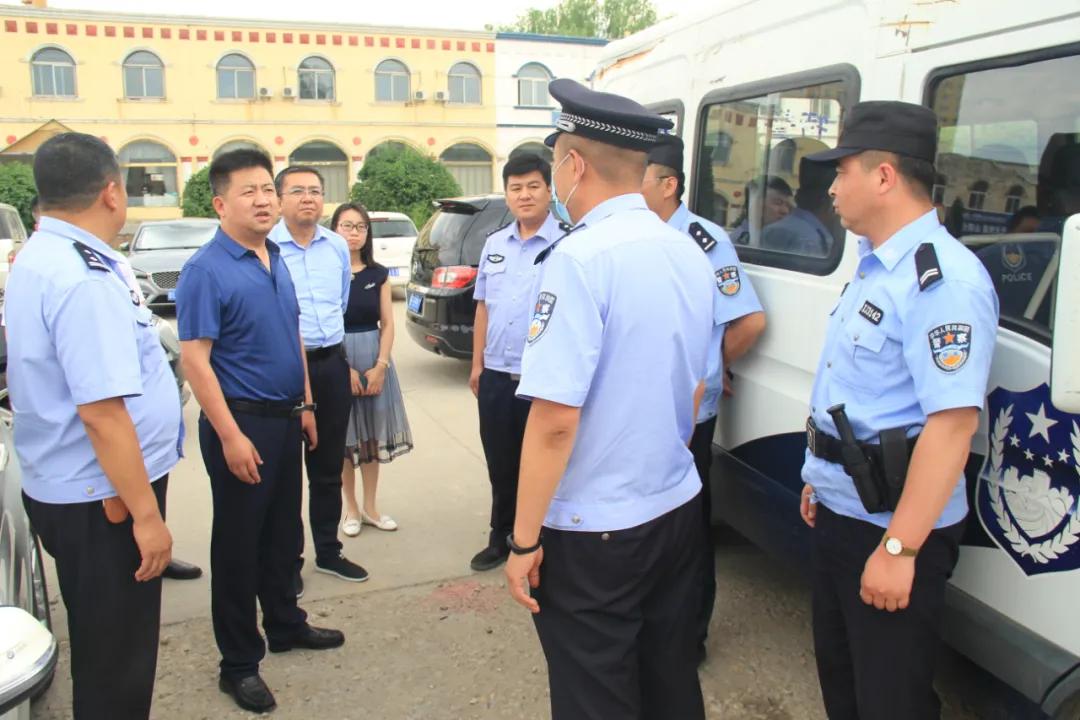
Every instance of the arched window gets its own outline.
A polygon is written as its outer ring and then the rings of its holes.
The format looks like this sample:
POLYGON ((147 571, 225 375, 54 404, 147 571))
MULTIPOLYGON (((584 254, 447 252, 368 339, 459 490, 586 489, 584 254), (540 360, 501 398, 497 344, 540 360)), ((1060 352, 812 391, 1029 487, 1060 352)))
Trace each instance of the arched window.
POLYGON ((289 157, 289 165, 305 165, 315 167, 324 178, 324 198, 327 203, 340 203, 346 200, 348 192, 349 168, 348 157, 342 150, 332 143, 324 141, 311 141, 297 148, 289 157))
POLYGON ((1017 212, 1020 208, 1025 192, 1024 188, 1018 184, 1010 187, 1006 195, 1004 212, 1011 214, 1017 212))
POLYGON ((456 104, 481 104, 481 76, 476 67, 469 63, 460 62, 450 68, 448 79, 449 102, 456 104))
POLYGON ((711 153, 711 159, 713 164, 724 166, 728 165, 730 158, 733 142, 732 136, 725 132, 720 132, 715 137, 715 141, 711 153))
POLYGON ((492 157, 486 150, 478 145, 470 143, 458 143, 445 150, 440 156, 440 160, 454 176, 465 195, 480 195, 492 192, 492 157))
POLYGON ((409 149, 409 146, 402 142, 393 140, 388 140, 380 143, 375 146, 368 151, 366 158, 369 159, 383 152, 400 152, 409 149))
POLYGON ((546 160, 550 163, 553 159, 553 154, 552 149, 539 142, 529 142, 521 145, 516 148, 510 153, 509 157, 512 158, 525 153, 536 155, 546 160))
POLYGON ((548 91, 548 85, 552 79, 547 70, 541 65, 537 63, 528 63, 519 70, 517 75, 518 83, 518 105, 525 107, 551 107, 551 101, 548 91))
POLYGON ((335 97, 335 74, 333 66, 326 60, 320 57, 309 57, 302 61, 298 71, 299 95, 301 99, 333 101, 335 97))
POLYGON ((128 55, 123 64, 123 77, 125 98, 164 98, 164 66, 158 56, 148 51, 137 51, 128 55))
POLYGON ((132 207, 172 207, 178 205, 177 181, 177 157, 165 146, 153 141, 142 140, 130 143, 122 148, 119 153, 119 162, 128 195, 128 205, 132 207))
POLYGON ((969 187, 970 192, 969 196, 968 209, 979 210, 984 208, 987 193, 989 189, 989 185, 987 181, 982 180, 978 180, 969 187))
POLYGON ((214 159, 225 153, 240 149, 255 150, 269 157, 271 154, 255 142, 244 140, 235 140, 224 144, 214 151, 213 156, 214 159))
POLYGON ((411 99, 410 84, 410 74, 406 64, 396 60, 384 60, 378 64, 375 70, 375 100, 382 102, 406 102, 411 99))
POLYGON ((769 163, 769 170, 773 173, 793 173, 795 165, 795 158, 797 147, 794 141, 788 139, 784 139, 774 146, 770 154, 769 163))
POLYGON ((64 51, 57 48, 43 48, 35 53, 32 58, 31 63, 33 95, 43 97, 76 97, 75 70, 75 64, 71 56, 64 51))
POLYGON ((255 70, 252 62, 242 55, 234 53, 224 56, 217 65, 217 98, 222 99, 250 99, 255 97, 255 70))

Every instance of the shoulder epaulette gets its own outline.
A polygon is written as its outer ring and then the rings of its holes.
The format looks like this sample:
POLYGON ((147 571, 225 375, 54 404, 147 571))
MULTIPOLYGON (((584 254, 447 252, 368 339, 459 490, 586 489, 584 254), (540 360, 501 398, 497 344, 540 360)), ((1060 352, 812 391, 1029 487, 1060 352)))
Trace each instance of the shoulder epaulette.
POLYGON ((699 246, 705 252, 707 252, 717 245, 717 240, 711 236, 702 224, 697 222, 692 222, 689 226, 688 230, 691 237, 699 246))
POLYGON ((513 220, 488 232, 486 236, 487 237, 507 228, 516 221, 513 220))
POLYGON ((920 291, 925 291, 939 281, 943 280, 943 275, 934 246, 930 243, 922 243, 918 248, 915 254, 916 273, 920 291))
MULTIPOLYGON (((570 228, 563 236, 556 240, 550 245, 538 254, 534 262, 535 266, 541 264, 549 257, 551 253, 559 243, 571 234, 585 227, 583 223, 570 228)), ((560 227, 565 224, 566 223, 560 223, 560 227)))
POLYGON ((102 257, 92 248, 78 241, 73 241, 73 246, 89 269, 106 272, 111 272, 111 269, 102 257))

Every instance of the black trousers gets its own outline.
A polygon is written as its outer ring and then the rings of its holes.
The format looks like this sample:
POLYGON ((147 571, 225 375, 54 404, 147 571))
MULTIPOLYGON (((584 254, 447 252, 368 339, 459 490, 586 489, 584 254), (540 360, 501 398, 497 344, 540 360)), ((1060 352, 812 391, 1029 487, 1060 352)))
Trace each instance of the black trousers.
MULTIPOLYGON (((73 687, 73 715, 76 720, 100 720, 149 718, 158 656, 161 597, 161 578, 139 583, 133 578, 142 560, 133 536, 132 518, 115 525, 106 519, 101 501, 61 505, 38 502, 23 494, 23 502, 34 531, 45 549, 55 560, 61 593, 67 610, 73 687)), ((164 516, 168 475, 152 483, 158 504, 164 516)))
MULTIPOLYGON (((316 449, 311 451, 304 445, 304 460, 308 479, 309 501, 309 520, 317 561, 339 558, 343 546, 338 537, 338 526, 342 513, 342 473, 347 429, 352 399, 349 365, 343 350, 321 359, 308 360, 308 368, 313 400, 317 407, 314 413, 318 438, 316 449)), ((303 524, 300 528, 300 566, 304 545, 303 524)))
POLYGON ((858 593, 865 562, 882 540, 883 530, 879 526, 837 514, 819 503, 814 531, 813 630, 817 665, 826 711, 830 720, 924 720, 940 717, 940 702, 933 687, 940 636, 940 623, 946 583, 956 563, 963 523, 933 531, 920 549, 909 607, 893 614, 863 603, 858 593))
POLYGON ((199 418, 200 446, 212 489, 213 513, 211 548, 211 610, 215 635, 222 657, 220 668, 223 675, 239 678, 257 673, 266 648, 257 626, 256 597, 262 608, 264 632, 271 637, 289 638, 306 623, 306 614, 298 607, 292 580, 299 549, 297 544, 301 507, 301 431, 299 418, 267 418, 236 412, 232 413, 241 430, 255 446, 264 464, 259 467, 261 482, 252 485, 240 481, 227 467, 220 439, 204 415, 199 418))
POLYGON ((543 530, 544 554, 539 587, 532 591, 541 609, 533 618, 548 664, 553 720, 697 720, 705 717, 697 671, 695 621, 700 601, 701 498, 697 498, 645 524, 611 533, 543 530))
POLYGON ((505 538, 512 532, 515 519, 517 489, 523 438, 531 403, 516 397, 518 382, 508 373, 484 369, 479 380, 478 401, 480 436, 487 464, 492 493, 489 546, 505 549, 505 538))
POLYGON ((709 626, 714 609, 717 588, 715 572, 715 547, 712 536, 712 505, 710 476, 712 461, 712 443, 718 418, 714 417, 696 425, 692 437, 690 447, 699 476, 702 482, 701 503, 704 527, 703 556, 702 605, 697 618, 697 635, 699 646, 703 649, 707 639, 709 626))

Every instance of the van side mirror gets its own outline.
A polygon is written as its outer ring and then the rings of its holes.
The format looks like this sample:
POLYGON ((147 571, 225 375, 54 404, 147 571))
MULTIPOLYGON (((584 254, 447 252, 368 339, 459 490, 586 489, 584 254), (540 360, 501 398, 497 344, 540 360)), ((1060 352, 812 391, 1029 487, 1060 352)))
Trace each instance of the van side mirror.
POLYGON ((1057 409, 1070 413, 1080 413, 1080 213, 1066 219, 1063 227, 1057 276, 1051 369, 1051 401, 1057 409))
POLYGON ((0 606, 0 716, 18 706, 44 689, 54 673, 58 655, 58 644, 51 632, 31 614, 15 606, 0 606))

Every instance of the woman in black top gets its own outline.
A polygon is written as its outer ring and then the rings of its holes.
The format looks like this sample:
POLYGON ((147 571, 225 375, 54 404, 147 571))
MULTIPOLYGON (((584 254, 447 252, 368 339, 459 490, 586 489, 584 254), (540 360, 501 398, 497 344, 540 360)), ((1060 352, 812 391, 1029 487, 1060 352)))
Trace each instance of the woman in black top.
POLYGON ((350 416, 342 478, 346 512, 342 527, 346 535, 357 536, 364 523, 382 530, 397 530, 397 523, 391 518, 378 512, 376 497, 380 463, 387 463, 413 449, 412 438, 395 369, 390 358, 394 337, 392 299, 387 269, 374 261, 371 240, 372 234, 370 218, 362 204, 346 203, 338 207, 332 216, 331 229, 343 236, 349 245, 353 275, 348 306, 345 312, 345 348, 349 363, 354 400, 350 416), (358 505, 355 493, 355 467, 360 467, 363 487, 363 508, 358 505))

